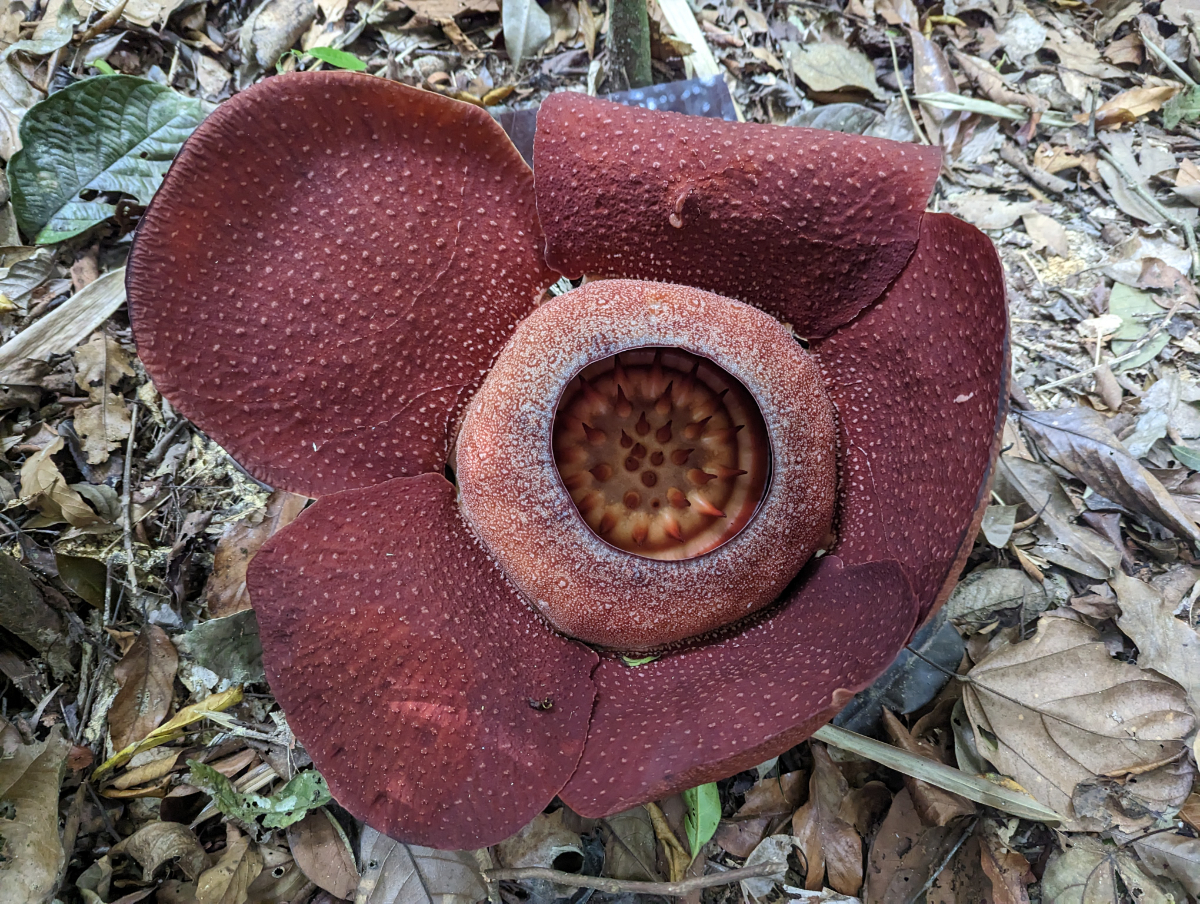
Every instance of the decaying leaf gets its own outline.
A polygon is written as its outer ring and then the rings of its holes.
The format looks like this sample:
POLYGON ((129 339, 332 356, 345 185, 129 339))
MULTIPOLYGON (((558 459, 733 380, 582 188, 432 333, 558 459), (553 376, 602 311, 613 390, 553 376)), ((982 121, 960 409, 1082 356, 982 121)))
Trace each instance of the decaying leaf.
POLYGON ((56 727, 45 741, 18 746, 11 754, 0 759, 0 900, 36 904, 49 900, 55 890, 66 859, 59 836, 58 819, 59 792, 66 761, 71 744, 56 727))
POLYGON ((790 44, 785 50, 788 61, 796 75, 815 93, 822 95, 831 95, 849 90, 863 92, 879 97, 882 93, 875 79, 875 70, 869 59, 860 51, 832 42, 823 41, 806 45, 790 44))
POLYGON ((649 814, 644 807, 639 806, 606 817, 604 821, 609 830, 605 854, 606 872, 616 878, 655 881, 660 881, 656 869, 656 838, 649 814))
POLYGON ((1200 838, 1189 837, 1178 833, 1149 833, 1132 843, 1141 861, 1142 869, 1153 875, 1172 879, 1179 882, 1192 897, 1200 897, 1200 838))
POLYGON ((746 866, 751 867, 768 862, 780 864, 780 874, 741 880, 740 888, 748 901, 754 902, 770 900, 778 880, 786 868, 788 855, 797 844, 797 839, 785 834, 766 837, 754 850, 747 859, 746 866))
POLYGON ((1063 904, 1098 904, 1121 899, 1118 882, 1132 892, 1138 904, 1174 904, 1173 898, 1169 897, 1154 880, 1140 869, 1134 855, 1115 846, 1085 835, 1078 835, 1071 838, 1065 850, 1054 853, 1048 861, 1042 882, 1043 900, 1063 904))
POLYGON ((397 842, 368 827, 363 830, 360 846, 361 878, 358 885, 356 900, 360 904, 474 904, 488 894, 473 853, 460 851, 448 852, 397 842))
POLYGON ((997 487, 1014 498, 1009 501, 1023 500, 1038 519, 1034 529, 1039 543, 1032 550, 1050 562, 1096 579, 1107 579, 1121 563, 1122 554, 1110 542, 1094 532, 1075 523, 1077 513, 1061 484, 1052 471, 1042 464, 1011 455, 1001 455, 997 470, 997 487))
POLYGON ((1134 511, 1141 511, 1191 543, 1200 543, 1200 528, 1179 508, 1161 482, 1132 457, 1108 427, 1103 415, 1088 407, 1044 412, 1027 412, 1022 419, 1026 431, 1048 457, 1082 481, 1095 492, 1134 511))
POLYGON ((1011 849, 1008 842, 1016 825, 1014 820, 1008 828, 995 819, 986 819, 981 823, 980 840, 980 857, 982 868, 990 880, 995 904, 1028 904, 1029 898, 1027 887, 1034 879, 1029 862, 1022 854, 1011 849))
POLYGON ((208 856, 191 830, 186 826, 176 822, 149 822, 113 847, 109 854, 114 856, 123 854, 133 858, 141 866, 145 880, 150 881, 161 866, 169 861, 176 860, 180 868, 189 879, 195 879, 208 864, 208 856))
POLYGON ((535 0, 507 0, 502 5, 502 24, 505 41, 505 46, 515 68, 524 59, 535 54, 551 37, 553 30, 549 16, 535 0))
POLYGON ((722 821, 715 836, 717 843, 725 850, 739 857, 747 857, 767 835, 773 834, 789 820, 804 796, 804 773, 800 770, 776 776, 762 778, 747 791, 743 804, 729 820, 722 821))
POLYGON ((196 894, 197 904, 246 904, 250 885, 262 870, 263 858, 250 838, 242 833, 230 823, 226 823, 226 846, 215 865, 201 874, 197 881, 196 894))
POLYGON ((211 671, 220 678, 233 684, 252 683, 263 679, 262 649, 256 615, 251 608, 222 618, 214 618, 204 622, 177 638, 179 651, 190 660, 211 671))
POLYGON ((902 904, 910 899, 915 889, 922 888, 954 844, 957 829, 949 827, 926 827, 920 821, 907 789, 902 789, 896 796, 870 847, 863 900, 885 904, 902 904))
POLYGON ((1118 572, 1110 581, 1120 607, 1120 614, 1117 619, 1118 627, 1138 646, 1138 663, 1142 668, 1153 669, 1180 684, 1186 693, 1193 713, 1200 713, 1200 634, 1186 622, 1176 617, 1160 591, 1153 586, 1118 572))
POLYGON ((65 677, 74 671, 74 660, 78 646, 72 638, 71 631, 62 615, 46 603, 25 568, 11 556, 0 553, 0 626, 9 631, 34 648, 46 661, 55 677, 65 677))
POLYGON ((87 393, 92 403, 78 410, 74 418, 75 429, 83 441, 83 447, 89 463, 98 464, 105 461, 111 451, 119 447, 130 433, 130 416, 122 397, 113 390, 123 378, 134 376, 129 356, 108 333, 98 332, 85 344, 78 347, 74 353, 77 385, 87 393))
POLYGON ((250 608, 250 601, 246 586, 246 573, 249 562, 269 537, 295 519, 304 508, 308 498, 283 491, 274 491, 268 501, 266 509, 257 521, 250 517, 229 523, 218 543, 214 556, 213 569, 205 589, 206 604, 212 617, 224 617, 250 608))
MULTIPOLYGON (((1095 121, 1097 129, 1118 129, 1160 109, 1180 91, 1182 86, 1148 86, 1134 88, 1120 93, 1099 106, 1095 112, 1095 121)), ((1089 122, 1090 114, 1085 112, 1074 116, 1077 122, 1085 123, 1089 122)))
POLYGON ((1045 590, 1018 568, 987 568, 973 572, 962 579, 953 590, 945 606, 946 617, 969 633, 973 633, 997 621, 998 613, 1005 610, 1018 610, 1022 621, 1031 620, 1046 609, 1048 600, 1045 590))
POLYGON ((189 783, 203 790, 211 796, 215 805, 224 815, 235 818, 248 825, 255 823, 257 818, 262 817, 262 825, 267 828, 285 828, 300 820, 310 811, 328 804, 332 799, 324 779, 316 770, 307 770, 299 773, 270 796, 238 791, 229 779, 211 766, 189 759, 188 764, 190 768, 189 783))
POLYGON ((819 890, 824 887, 827 873, 829 886, 844 894, 857 894, 862 884, 862 840, 855 829, 841 817, 840 810, 849 790, 847 781, 822 745, 814 743, 812 747, 814 768, 809 787, 809 801, 793 815, 792 833, 804 854, 807 867, 805 887, 811 890, 819 890))
MULTIPOLYGON (((1137 784, 1126 789, 1131 796, 1154 795, 1156 781, 1174 782, 1169 769, 1185 753, 1184 739, 1196 725, 1182 689, 1153 673, 1111 658, 1095 629, 1063 617, 1043 616, 1033 639, 1001 648, 980 662, 969 674, 963 700, 981 753, 1040 802, 1061 814, 1067 831, 1092 831, 1104 827, 1097 818, 1078 815, 1071 799, 1077 785, 1103 777, 1119 780, 1136 775, 1137 784)), ((1120 825, 1124 816, 1118 813, 1112 817, 1120 825)), ((1188 782, 1177 804, 1187 796, 1188 782)))
POLYGON ((164 631, 156 625, 147 624, 131 648, 114 668, 114 676, 120 689, 109 711, 109 727, 114 749, 121 749, 144 738, 167 717, 173 700, 173 686, 179 659, 174 646, 164 631))
POLYGON ((53 460, 53 456, 64 448, 64 440, 59 436, 43 448, 28 457, 21 468, 21 499, 25 505, 39 512, 39 516, 26 523, 27 529, 65 522, 75 527, 86 528, 103 524, 103 520, 84 500, 80 493, 69 485, 53 460))

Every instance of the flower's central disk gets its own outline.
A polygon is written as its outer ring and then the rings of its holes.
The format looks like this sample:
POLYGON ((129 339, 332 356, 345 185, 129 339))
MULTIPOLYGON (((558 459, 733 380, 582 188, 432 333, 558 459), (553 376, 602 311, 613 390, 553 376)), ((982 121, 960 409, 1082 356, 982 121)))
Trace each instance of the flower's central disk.
POLYGON ((763 418, 751 396, 736 379, 710 361, 677 348, 644 348, 630 351, 593 363, 569 383, 559 403, 553 431, 554 457, 563 482, 588 527, 614 547, 649 558, 675 560, 702 555, 722 545, 743 529, 759 507, 770 477, 770 446, 763 418))

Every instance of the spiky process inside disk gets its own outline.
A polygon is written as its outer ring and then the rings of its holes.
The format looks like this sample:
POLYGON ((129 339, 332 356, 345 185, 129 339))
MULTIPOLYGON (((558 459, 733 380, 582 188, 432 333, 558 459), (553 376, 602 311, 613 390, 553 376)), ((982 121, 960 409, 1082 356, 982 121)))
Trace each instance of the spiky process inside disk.
POLYGON ((588 526, 608 543, 633 554, 664 560, 689 558, 709 552, 735 536, 755 514, 770 476, 770 447, 763 419, 752 397, 734 378, 711 362, 680 349, 637 349, 590 365, 566 389, 555 416, 553 442, 556 463, 563 482, 588 526))

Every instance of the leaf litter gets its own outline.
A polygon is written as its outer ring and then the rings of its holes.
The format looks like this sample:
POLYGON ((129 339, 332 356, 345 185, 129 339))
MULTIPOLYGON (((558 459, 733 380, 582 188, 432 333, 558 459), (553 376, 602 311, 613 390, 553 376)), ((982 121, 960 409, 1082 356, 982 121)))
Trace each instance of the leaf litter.
MULTIPOLYGON (((899 753, 1030 795, 1063 817, 1062 831, 961 800, 840 748, 805 743, 757 768, 674 799, 593 822, 559 808, 549 815, 578 842, 580 870, 634 881, 664 879, 787 859, 787 873, 697 892, 694 904, 760 899, 964 902, 986 901, 1182 901, 1198 893, 1200 806, 1196 767, 1200 403, 1194 224, 1200 199, 1197 15, 1186 2, 1029 5, 1016 0, 936 5, 899 0, 772 4, 700 0, 684 10, 651 8, 655 81, 676 81, 710 64, 725 72, 742 117, 941 144, 947 161, 932 202, 990 231, 1006 268, 1013 326, 1013 415, 983 531, 938 625, 853 705, 855 729, 889 739, 899 753)), ((30 854, 0 862, 0 897, 105 904, 138 900, 225 902, 362 900, 467 904, 488 896, 484 870, 502 864, 493 851, 445 853, 398 844, 354 823, 328 796, 268 692, 244 574, 250 557, 307 502, 258 485, 160 399, 141 371, 122 301, 127 237, 182 140, 214 104, 269 72, 336 66, 363 70, 507 113, 526 109, 555 89, 612 91, 605 2, 496 3, 492 0, 180 4, 170 1, 16 3, 0 14, 0 152, 8 176, 0 204, 0 627, 4 627, 0 835, 30 854), (119 112, 100 118, 99 97, 119 112)), ((512 904, 536 886, 507 880, 491 890, 512 904)))

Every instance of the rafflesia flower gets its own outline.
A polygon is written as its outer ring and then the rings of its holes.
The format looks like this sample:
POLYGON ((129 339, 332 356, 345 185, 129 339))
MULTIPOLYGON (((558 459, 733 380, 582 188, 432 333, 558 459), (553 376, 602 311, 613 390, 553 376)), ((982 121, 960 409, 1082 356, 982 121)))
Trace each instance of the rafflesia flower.
POLYGON ((484 110, 365 75, 324 73, 271 78, 220 106, 186 144, 140 225, 129 265, 128 295, 141 356, 163 395, 262 481, 318 500, 256 555, 248 577, 272 689, 340 803, 387 835, 440 848, 476 848, 509 836, 558 796, 582 815, 601 816, 751 767, 804 739, 880 673, 946 594, 970 547, 986 499, 1006 387, 1006 311, 1000 264, 986 236, 955 218, 923 211, 940 166, 937 150, 821 131, 716 121, 619 106, 572 93, 553 94, 539 110, 532 172, 484 110), (557 298, 545 293, 562 275, 590 280, 557 298))

